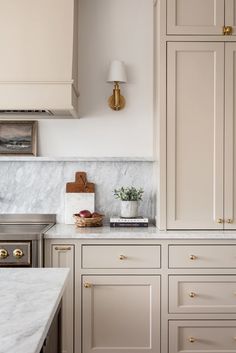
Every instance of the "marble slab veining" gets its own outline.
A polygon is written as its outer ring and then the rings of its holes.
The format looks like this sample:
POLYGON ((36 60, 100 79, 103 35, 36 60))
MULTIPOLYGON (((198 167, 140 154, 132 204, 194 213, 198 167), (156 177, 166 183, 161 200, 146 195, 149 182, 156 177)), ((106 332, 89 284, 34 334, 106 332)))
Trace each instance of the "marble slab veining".
POLYGON ((155 226, 150 226, 147 228, 111 228, 107 226, 96 228, 78 228, 74 225, 56 224, 45 233, 44 237, 50 239, 50 238, 61 239, 103 239, 111 240, 122 239, 136 239, 134 240, 141 239, 151 240, 158 239, 162 240, 165 239, 184 239, 188 240, 193 239, 217 239, 221 240, 230 239, 236 239, 236 231, 159 231, 155 226))
POLYGON ((120 202, 114 198, 113 189, 123 186, 132 186, 141 187, 145 190, 143 200, 140 204, 140 215, 154 219, 155 209, 154 165, 152 162, 110 161, 93 161, 88 162, 84 161, 76 162, 36 162, 16 161, 12 162, 6 161, 0 161, 0 213, 44 213, 57 214, 57 222, 64 223, 65 217, 65 186, 67 182, 74 180, 75 171, 86 171, 88 180, 95 183, 96 192, 95 201, 95 205, 96 211, 103 213, 107 219, 112 216, 120 214, 120 202))
POLYGON ((1 268, 0 271, 0 285, 1 283, 0 298, 1 315, 0 326, 0 353, 39 353, 45 339, 58 306, 62 297, 69 271, 68 269, 56 269, 30 268, 24 269, 20 268, 14 269, 1 268))

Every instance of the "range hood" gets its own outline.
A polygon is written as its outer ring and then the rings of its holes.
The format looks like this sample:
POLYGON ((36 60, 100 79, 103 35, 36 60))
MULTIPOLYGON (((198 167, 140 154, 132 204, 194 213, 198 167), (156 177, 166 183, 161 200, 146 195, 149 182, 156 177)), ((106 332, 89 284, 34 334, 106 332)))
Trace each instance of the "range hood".
POLYGON ((0 118, 67 118, 78 117, 78 0, 72 0, 1 0, 0 11, 0 46, 1 50, 0 61, 0 118))

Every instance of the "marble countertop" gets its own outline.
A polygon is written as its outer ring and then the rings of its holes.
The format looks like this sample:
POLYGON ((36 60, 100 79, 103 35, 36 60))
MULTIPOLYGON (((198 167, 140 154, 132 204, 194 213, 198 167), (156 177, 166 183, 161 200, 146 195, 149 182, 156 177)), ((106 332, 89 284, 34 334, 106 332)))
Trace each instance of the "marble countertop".
POLYGON ((147 228, 111 228, 107 226, 95 228, 76 228, 75 225, 57 224, 50 229, 45 233, 45 238, 66 239, 125 239, 148 239, 152 240, 157 239, 236 239, 236 231, 191 231, 159 231, 155 226, 150 226, 147 228))
POLYGON ((61 299, 65 287, 66 281, 69 271, 68 269, 61 269, 29 268, 25 269, 21 268, 0 269, 0 281, 1 285, 0 296, 1 311, 0 330, 0 353, 39 353, 46 337, 48 331, 61 299))

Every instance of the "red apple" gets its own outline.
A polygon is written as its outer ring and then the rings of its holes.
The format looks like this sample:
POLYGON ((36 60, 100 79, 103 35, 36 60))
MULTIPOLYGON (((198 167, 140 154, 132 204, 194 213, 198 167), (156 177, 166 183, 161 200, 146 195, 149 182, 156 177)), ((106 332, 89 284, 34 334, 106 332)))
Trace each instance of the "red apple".
POLYGON ((91 218, 92 216, 91 212, 88 210, 83 210, 79 212, 79 216, 83 218, 91 218))

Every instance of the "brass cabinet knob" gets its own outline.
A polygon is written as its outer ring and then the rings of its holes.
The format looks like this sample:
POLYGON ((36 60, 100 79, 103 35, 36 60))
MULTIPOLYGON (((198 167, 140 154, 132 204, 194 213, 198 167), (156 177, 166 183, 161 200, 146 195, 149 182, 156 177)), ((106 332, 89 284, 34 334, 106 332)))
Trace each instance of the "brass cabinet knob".
POLYGON ((218 224, 222 224, 223 223, 223 219, 222 218, 218 218, 217 221, 218 224))
POLYGON ((189 295, 190 298, 194 298, 196 295, 196 293, 192 292, 190 292, 189 295))
POLYGON ((193 343, 197 340, 193 337, 189 337, 188 341, 191 343, 193 343))
POLYGON ((20 249, 15 249, 13 252, 13 256, 18 259, 22 258, 24 255, 23 251, 20 249))
POLYGON ((224 26, 223 29, 223 34, 226 35, 232 35, 233 31, 233 28, 230 26, 224 26))
POLYGON ((84 283, 84 288, 91 288, 92 286, 92 284, 90 283, 84 283))
POLYGON ((9 255, 7 250, 2 248, 1 250, 0 248, 0 259, 4 259, 8 257, 9 255))
POLYGON ((233 220, 232 219, 228 219, 227 218, 226 223, 231 224, 233 223, 233 220))
POLYGON ((195 255, 191 255, 189 256, 190 260, 196 260, 197 258, 197 256, 195 255))
POLYGON ((128 258, 124 255, 119 255, 119 259, 122 260, 124 260, 128 258))

